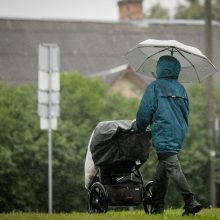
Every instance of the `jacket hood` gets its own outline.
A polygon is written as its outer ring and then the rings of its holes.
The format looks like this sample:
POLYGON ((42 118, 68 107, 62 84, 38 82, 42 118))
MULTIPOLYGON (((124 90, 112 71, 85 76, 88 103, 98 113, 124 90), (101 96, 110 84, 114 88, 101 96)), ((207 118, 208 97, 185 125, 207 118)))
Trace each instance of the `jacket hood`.
POLYGON ((181 66, 179 62, 176 58, 172 56, 167 55, 165 56, 160 57, 157 63, 157 71, 156 69, 157 78, 165 78, 174 79, 178 79, 178 78, 180 72, 181 66))

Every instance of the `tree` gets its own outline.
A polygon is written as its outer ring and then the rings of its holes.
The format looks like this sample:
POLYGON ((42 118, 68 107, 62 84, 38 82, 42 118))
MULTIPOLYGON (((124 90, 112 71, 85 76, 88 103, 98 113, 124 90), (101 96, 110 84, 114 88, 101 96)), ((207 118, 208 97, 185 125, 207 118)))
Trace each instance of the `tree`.
POLYGON ((41 185, 45 175, 44 172, 47 172, 43 165, 46 164, 46 157, 44 149, 39 148, 38 142, 42 141, 43 136, 45 136, 39 129, 39 124, 37 116, 36 97, 36 90, 31 87, 25 86, 22 88, 17 88, 11 87, 1 84, 0 87, 0 118, 1 122, 0 129, 0 159, 1 163, 0 178, 0 211, 7 211, 16 209, 28 211, 28 210, 37 208, 39 200, 37 198, 37 191, 41 185))
POLYGON ((62 77, 62 94, 61 98, 62 102, 62 114, 60 120, 60 129, 55 133, 54 148, 54 178, 58 180, 54 184, 54 193, 57 199, 54 205, 56 211, 86 210, 87 197, 84 185, 84 163, 88 142, 92 131, 98 122, 105 120, 127 119, 131 119, 134 117, 137 106, 137 99, 128 100, 124 99, 120 94, 109 94, 106 86, 101 83, 99 79, 86 79, 78 74, 64 74, 62 77))
POLYGON ((168 9, 167 9, 163 7, 158 3, 154 5, 150 8, 150 10, 146 13, 146 17, 148 18, 155 19, 169 19, 169 13, 168 9))
POLYGON ((220 21, 220 1, 218 0, 214 0, 213 7, 212 12, 213 10, 213 20, 215 20, 220 21))
MULTIPOLYGON (((61 79, 61 115, 58 130, 53 132, 53 176, 54 198, 54 212, 66 212, 75 210, 79 211, 86 210, 87 196, 84 186, 84 163, 87 146, 91 133, 97 123, 104 120, 131 119, 135 117, 138 106, 138 100, 133 99, 129 100, 124 98, 119 94, 110 94, 104 84, 98 79, 86 79, 77 73, 63 73, 61 79)), ((47 147, 47 132, 39 129, 39 118, 37 114, 37 89, 33 86, 26 86, 12 87, 2 83, 0 86, 0 128, 0 212, 6 212, 14 210, 27 211, 35 211, 46 212, 48 191, 47 182, 47 160, 48 156, 47 147)), ((188 90, 191 103, 189 132, 183 148, 180 158, 185 173, 193 190, 205 206, 209 205, 208 187, 207 162, 209 158, 209 151, 206 147, 206 135, 204 87, 201 85, 190 86, 188 90)), ((157 160, 152 147, 149 159, 142 168, 142 173, 146 182, 153 179, 157 160)), ((167 196, 167 206, 180 207, 182 203, 181 196, 170 186, 167 196)), ((218 149, 215 160, 217 172, 216 176, 218 195, 220 195, 220 153, 218 149)), ((215 89, 216 115, 220 116, 220 86, 216 84, 215 89)), ((220 205, 220 196, 216 196, 220 205)))
POLYGON ((201 4, 199 0, 188 0, 188 5, 183 4, 179 4, 176 9, 176 12, 174 16, 177 19, 204 19, 204 8, 202 4, 201 4))
MULTIPOLYGON (((188 4, 178 4, 174 18, 179 19, 201 19, 203 20, 205 16, 204 4, 203 1, 197 0, 187 0, 188 4)), ((220 21, 220 1, 216 0, 213 0, 212 7, 213 14, 212 15, 212 19, 215 20, 220 21)))
POLYGON ((208 171, 209 151, 207 147, 206 130, 206 102, 204 98, 205 96, 205 88, 201 84, 190 87, 189 91, 190 95, 190 107, 191 105, 189 122, 190 124, 189 129, 189 133, 187 139, 185 143, 184 151, 182 155, 183 167, 187 177, 188 177, 193 191, 199 199, 203 205, 207 206, 209 205, 208 196, 209 198, 208 182, 204 181, 205 179, 209 179, 208 172, 203 172, 206 170, 208 171))
MULTIPOLYGON (((84 171, 83 167, 89 138, 93 129, 99 121, 115 119, 133 119, 137 105, 137 100, 127 100, 118 94, 109 94, 107 88, 97 79, 87 80, 79 74, 73 74, 63 74, 61 81, 61 116, 59 120, 59 129, 53 132, 53 178, 54 200, 54 211, 60 212, 86 209, 87 194, 84 188, 84 171)), ((47 180, 47 132, 39 130, 39 119, 37 113, 37 92, 34 86, 11 87, 0 83, 0 168, 0 212, 6 212, 14 210, 29 211, 47 211, 47 197, 48 193, 47 180)))

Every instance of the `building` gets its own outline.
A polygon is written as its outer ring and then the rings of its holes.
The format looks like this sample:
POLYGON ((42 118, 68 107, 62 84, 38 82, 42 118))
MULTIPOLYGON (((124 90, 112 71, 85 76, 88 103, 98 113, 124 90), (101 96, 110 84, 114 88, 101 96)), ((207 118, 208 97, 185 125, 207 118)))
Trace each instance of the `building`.
POLYGON ((100 77, 104 83, 105 82, 108 86, 110 91, 113 92, 119 92, 124 96, 127 98, 140 98, 142 95, 146 87, 146 86, 153 80, 136 72, 127 64, 126 64, 95 74, 92 74, 91 77, 100 77))
MULTIPOLYGON (((120 20, 114 22, 96 21, 62 20, 29 20, 2 18, 0 20, 0 79, 11 84, 37 83, 38 71, 38 45, 42 43, 53 43, 59 45, 61 52, 61 71, 68 71, 66 72, 78 71, 85 76, 89 76, 96 74, 111 73, 112 69, 119 70, 118 74, 123 78, 118 77, 117 80, 124 78, 128 81, 133 78, 136 86, 147 82, 128 67, 124 55, 128 50, 138 43, 149 38, 158 39, 174 39, 186 44, 197 47, 203 52, 205 52, 205 34, 204 21, 200 20, 149 20, 143 18, 142 5, 142 0, 120 0, 118 3, 120 20), (128 70, 128 74, 122 74, 121 66, 128 70)), ((220 23, 213 21, 213 62, 218 69, 220 69, 220 46, 219 42, 220 36, 220 23)), ((116 89, 121 86, 114 81, 111 85, 112 90, 116 89)), ((127 87, 131 86, 129 81, 127 87)), ((118 75, 115 72, 114 76, 118 75)))

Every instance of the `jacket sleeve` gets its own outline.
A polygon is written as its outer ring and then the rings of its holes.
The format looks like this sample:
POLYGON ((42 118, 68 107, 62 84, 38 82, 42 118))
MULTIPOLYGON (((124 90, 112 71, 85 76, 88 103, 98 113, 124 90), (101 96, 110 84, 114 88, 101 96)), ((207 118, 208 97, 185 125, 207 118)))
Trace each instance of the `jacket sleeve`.
POLYGON ((156 96, 155 91, 155 86, 151 84, 152 85, 149 85, 145 91, 145 92, 140 103, 138 111, 136 117, 136 123, 138 130, 142 130, 146 129, 148 125, 152 122, 153 115, 156 110, 157 106, 156 96))
POLYGON ((190 111, 189 102, 188 96, 185 90, 186 97, 187 97, 184 101, 185 106, 184 117, 187 124, 188 126, 188 116, 190 111))

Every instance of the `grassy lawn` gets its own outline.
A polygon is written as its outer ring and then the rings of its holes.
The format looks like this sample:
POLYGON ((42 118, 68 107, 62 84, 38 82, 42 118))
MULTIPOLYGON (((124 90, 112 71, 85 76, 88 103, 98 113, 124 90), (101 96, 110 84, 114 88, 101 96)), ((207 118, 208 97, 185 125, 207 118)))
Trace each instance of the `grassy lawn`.
POLYGON ((54 214, 48 215, 50 214, 36 213, 18 213, 0 214, 0 220, 119 220, 117 219, 124 220, 140 220, 144 219, 149 220, 168 220, 191 219, 195 220, 199 219, 204 220, 220 220, 220 209, 204 209, 199 213, 194 216, 187 216, 183 217, 181 216, 182 210, 178 209, 176 210, 166 210, 164 214, 162 215, 147 215, 143 212, 145 211, 118 212, 110 211, 105 214, 97 214, 77 213, 77 212, 65 214, 54 214))

